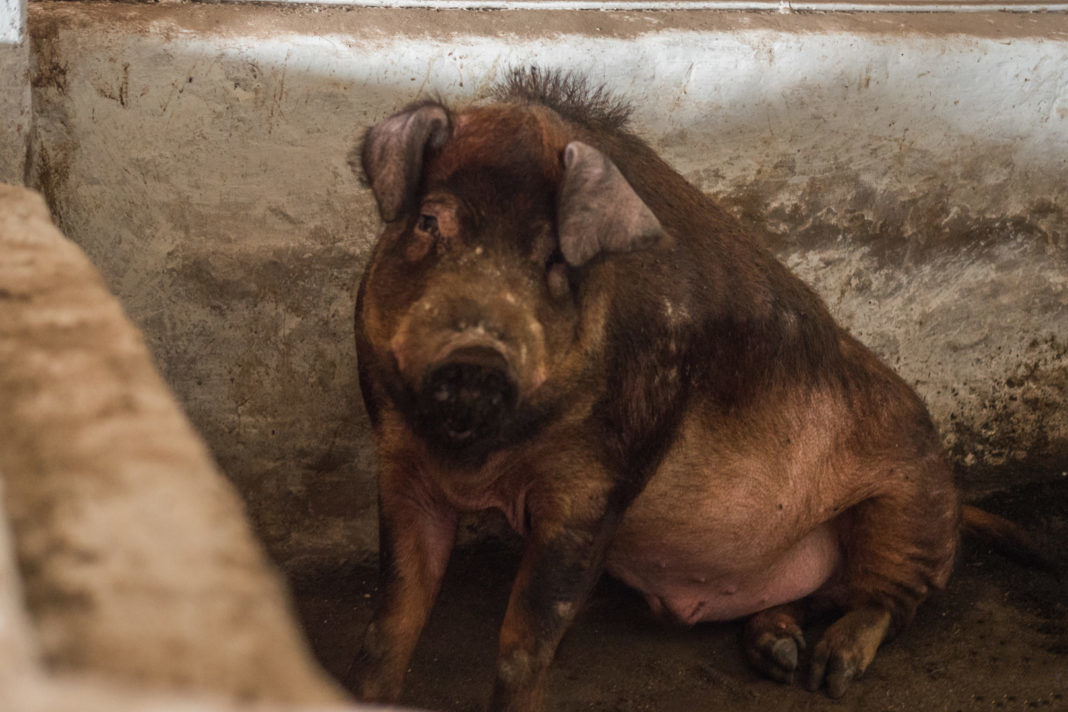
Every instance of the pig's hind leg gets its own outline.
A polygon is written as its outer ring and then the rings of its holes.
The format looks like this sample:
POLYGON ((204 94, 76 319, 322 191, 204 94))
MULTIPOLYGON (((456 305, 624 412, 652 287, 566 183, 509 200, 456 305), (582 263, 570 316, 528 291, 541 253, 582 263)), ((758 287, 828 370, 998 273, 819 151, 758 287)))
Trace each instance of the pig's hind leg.
POLYGON ((948 578, 956 550, 960 508, 948 468, 941 462, 933 463, 929 460, 889 470, 881 493, 855 506, 838 520, 843 557, 838 575, 815 598, 830 598, 842 606, 846 612, 828 628, 812 652, 807 688, 814 691, 825 685, 830 697, 841 697, 852 681, 862 676, 882 642, 900 631, 912 618, 918 605, 932 592, 943 588, 948 578))
MULTIPOLYGON (((828 694, 834 698, 841 697, 852 680, 860 678, 872 660, 888 629, 891 614, 885 609, 874 607, 849 611, 830 627, 812 652, 807 680, 810 689, 815 690, 826 683, 828 694)), ((807 647, 802 629, 809 606, 809 598, 763 610, 750 617, 745 626, 743 645, 747 659, 754 668, 768 678, 788 685, 794 682, 807 647)))
MULTIPOLYGON (((812 652, 807 680, 810 689, 816 690, 826 682, 828 694, 835 698, 842 696, 851 681, 860 678, 872 660, 888 629, 890 614, 886 609, 872 607, 848 612, 830 627, 812 652)), ((743 648, 749 662, 756 670, 772 680, 786 684, 794 682, 807 647, 802 629, 810 607, 809 598, 761 610, 747 620, 743 636, 743 648)))
POLYGON ((889 609, 876 605, 868 607, 851 610, 830 626, 814 649, 811 657, 808 681, 808 690, 816 691, 825 683, 828 695, 833 698, 841 697, 852 681, 860 678, 873 659, 880 645, 886 638, 892 617, 889 609))

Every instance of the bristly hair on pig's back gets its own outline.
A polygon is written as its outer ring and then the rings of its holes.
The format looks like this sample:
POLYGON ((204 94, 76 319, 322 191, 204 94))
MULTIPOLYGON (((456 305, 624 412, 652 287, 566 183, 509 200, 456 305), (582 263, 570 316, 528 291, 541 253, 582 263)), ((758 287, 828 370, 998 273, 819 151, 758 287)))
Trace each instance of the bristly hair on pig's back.
POLYGON ((505 79, 493 91, 494 98, 504 101, 523 101, 542 104, 554 110, 566 119, 597 129, 610 130, 620 130, 625 128, 632 111, 630 105, 614 96, 602 86, 593 86, 586 78, 572 72, 557 70, 545 70, 535 66, 512 68, 505 79))

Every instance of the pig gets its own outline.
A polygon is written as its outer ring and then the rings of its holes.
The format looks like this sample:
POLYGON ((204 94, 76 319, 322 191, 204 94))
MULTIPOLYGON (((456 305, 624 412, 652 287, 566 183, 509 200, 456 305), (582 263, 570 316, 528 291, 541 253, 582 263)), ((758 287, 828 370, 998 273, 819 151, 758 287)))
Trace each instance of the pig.
POLYGON ((948 582, 963 514, 951 471, 925 405, 904 381, 836 323, 819 297, 719 206, 688 182, 627 128, 628 107, 576 75, 532 68, 512 71, 491 100, 456 110, 437 100, 417 102, 369 129, 349 160, 373 193, 384 226, 357 291, 356 332, 359 380, 377 452, 381 596, 355 659, 352 685, 364 701, 397 700, 410 656, 438 593, 461 513, 497 508, 524 538, 524 549, 500 632, 491 710, 537 710, 556 647, 604 570, 640 592, 656 614, 684 624, 745 618, 743 653, 761 674, 840 697, 871 663, 880 645, 907 625, 921 602, 948 582), (802 626, 815 608, 837 617, 810 648, 802 626))

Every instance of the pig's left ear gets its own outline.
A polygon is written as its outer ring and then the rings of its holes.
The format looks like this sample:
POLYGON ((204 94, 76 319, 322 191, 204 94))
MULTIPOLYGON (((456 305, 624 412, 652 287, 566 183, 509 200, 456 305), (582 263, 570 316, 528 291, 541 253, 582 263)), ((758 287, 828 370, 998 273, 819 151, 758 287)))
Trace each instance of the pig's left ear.
POLYGON ((361 147, 350 155, 349 162, 354 171, 362 168, 375 196, 382 219, 387 223, 398 219, 406 209, 416 190, 422 174, 425 149, 439 147, 447 141, 451 132, 449 115, 445 108, 435 103, 425 103, 391 116, 368 130, 361 147))
POLYGON ((599 253, 619 253, 646 247, 654 243, 663 232, 660 222, 608 157, 586 144, 574 140, 566 146, 563 156, 565 171, 558 199, 558 231, 561 251, 568 264, 578 268, 599 253))

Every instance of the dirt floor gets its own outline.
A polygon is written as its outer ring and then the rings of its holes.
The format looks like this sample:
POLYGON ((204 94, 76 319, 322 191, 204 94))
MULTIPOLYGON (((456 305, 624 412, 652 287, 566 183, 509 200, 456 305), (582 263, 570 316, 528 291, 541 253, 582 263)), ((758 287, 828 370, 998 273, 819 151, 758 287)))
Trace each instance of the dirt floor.
MULTIPOLYGON (((882 649, 865 676, 839 700, 761 679, 747 667, 740 650, 741 623, 704 624, 688 629, 667 627, 651 619, 641 598, 607 576, 560 647, 550 678, 546 710, 693 712, 699 710, 901 710, 925 712, 995 710, 1068 710, 1068 588, 1047 574, 1016 564, 980 545, 966 542, 949 589, 922 607, 913 625, 882 649)), ((421 708, 465 711, 482 709, 492 685, 496 636, 518 560, 518 541, 487 541, 458 549, 454 554, 443 590, 410 668, 404 703, 421 708)), ((369 617, 374 596, 374 566, 363 563, 295 582, 298 605, 316 652, 328 670, 342 678, 353 655, 357 637, 369 617)), ((983 508, 1024 524, 1063 567, 1068 565, 1068 477, 1057 471, 1042 481, 991 495, 977 503, 983 508)), ((807 630, 810 646, 820 631, 807 630)))

